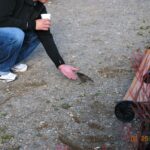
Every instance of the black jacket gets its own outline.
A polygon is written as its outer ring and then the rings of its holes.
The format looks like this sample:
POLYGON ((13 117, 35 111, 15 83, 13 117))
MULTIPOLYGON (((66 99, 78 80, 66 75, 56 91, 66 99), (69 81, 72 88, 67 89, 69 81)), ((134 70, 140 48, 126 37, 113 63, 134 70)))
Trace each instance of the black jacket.
POLYGON ((45 7, 42 3, 38 2, 33 2, 33 0, 0 0, 0 27, 17 27, 22 29, 23 30, 31 29, 35 29, 35 19, 39 18, 40 14, 46 12, 46 8, 45 7))

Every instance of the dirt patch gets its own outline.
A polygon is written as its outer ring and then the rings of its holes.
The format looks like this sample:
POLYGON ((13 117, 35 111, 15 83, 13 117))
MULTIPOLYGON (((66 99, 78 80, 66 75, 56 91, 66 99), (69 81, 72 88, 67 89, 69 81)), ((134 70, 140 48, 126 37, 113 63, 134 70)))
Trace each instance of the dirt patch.
POLYGON ((101 76, 105 78, 112 78, 124 76, 129 74, 133 72, 132 71, 128 69, 120 68, 116 68, 113 66, 107 66, 109 67, 105 67, 98 70, 98 71, 100 75, 101 76))

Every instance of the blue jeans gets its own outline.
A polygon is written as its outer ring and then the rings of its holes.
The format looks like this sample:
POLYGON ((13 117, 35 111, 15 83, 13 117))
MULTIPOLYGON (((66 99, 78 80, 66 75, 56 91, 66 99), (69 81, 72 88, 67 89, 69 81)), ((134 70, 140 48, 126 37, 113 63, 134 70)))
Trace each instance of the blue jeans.
POLYGON ((21 29, 12 27, 1 27, 0 30, 0 75, 5 73, 9 72, 12 67, 16 64, 20 63, 20 62, 28 57, 38 45, 39 44, 39 40, 34 32, 29 31, 23 32, 21 29))

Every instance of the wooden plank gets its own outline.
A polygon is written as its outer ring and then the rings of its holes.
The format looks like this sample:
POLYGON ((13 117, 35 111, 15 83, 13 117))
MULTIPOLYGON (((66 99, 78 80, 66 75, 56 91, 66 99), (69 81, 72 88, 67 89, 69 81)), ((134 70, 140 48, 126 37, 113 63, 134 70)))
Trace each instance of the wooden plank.
POLYGON ((131 85, 126 94, 124 98, 122 99, 124 100, 128 100, 141 102, 141 101, 145 102, 150 101, 150 84, 147 84, 143 82, 143 77, 147 72, 150 68, 150 49, 149 49, 145 51, 145 54, 143 59, 140 65, 139 69, 136 74, 131 85))

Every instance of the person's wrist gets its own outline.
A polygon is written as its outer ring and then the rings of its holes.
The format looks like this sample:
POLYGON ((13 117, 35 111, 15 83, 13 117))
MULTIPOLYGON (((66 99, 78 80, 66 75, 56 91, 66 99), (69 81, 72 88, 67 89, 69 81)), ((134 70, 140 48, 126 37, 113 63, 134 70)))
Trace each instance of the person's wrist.
POLYGON ((65 65, 66 64, 62 64, 58 66, 58 69, 61 70, 65 65))

